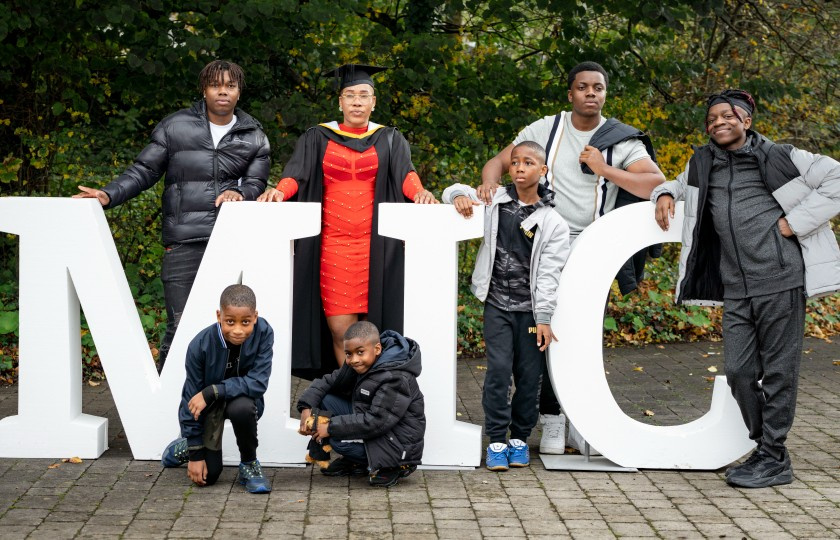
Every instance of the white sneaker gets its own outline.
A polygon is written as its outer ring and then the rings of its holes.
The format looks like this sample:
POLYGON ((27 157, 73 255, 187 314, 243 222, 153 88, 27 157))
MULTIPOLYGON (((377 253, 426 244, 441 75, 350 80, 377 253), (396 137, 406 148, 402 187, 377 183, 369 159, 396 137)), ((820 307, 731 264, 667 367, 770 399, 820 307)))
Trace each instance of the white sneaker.
POLYGON ((542 427, 542 434, 540 442, 540 453, 547 454, 564 454, 565 450, 565 431, 566 419, 564 414, 558 415, 541 415, 540 420, 542 427))
MULTIPOLYGON (((579 451, 581 455, 585 454, 585 448, 586 442, 584 439, 571 422, 569 422, 568 427, 569 427, 568 444, 571 447, 579 451)), ((589 456, 600 456, 601 454, 590 445, 589 450, 589 456)))

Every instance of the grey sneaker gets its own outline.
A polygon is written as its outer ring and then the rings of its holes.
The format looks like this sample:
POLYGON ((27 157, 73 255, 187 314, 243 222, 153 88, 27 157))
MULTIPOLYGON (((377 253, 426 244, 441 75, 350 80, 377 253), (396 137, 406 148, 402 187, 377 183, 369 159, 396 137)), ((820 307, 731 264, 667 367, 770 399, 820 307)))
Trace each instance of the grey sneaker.
POLYGON ((259 460, 255 460, 249 463, 240 463, 239 468, 238 479, 239 483, 245 485, 246 490, 250 493, 267 493, 271 492, 271 486, 269 482, 265 477, 262 472, 261 466, 259 460))
POLYGON ((793 481, 792 465, 787 451, 782 460, 778 460, 759 449, 758 454, 751 467, 743 467, 731 473, 726 479, 727 483, 734 486, 749 488, 758 488, 789 484, 793 481))
POLYGON ((185 463, 189 460, 189 452, 187 438, 177 438, 167 446, 162 455, 161 462, 162 466, 168 468, 177 467, 185 463))

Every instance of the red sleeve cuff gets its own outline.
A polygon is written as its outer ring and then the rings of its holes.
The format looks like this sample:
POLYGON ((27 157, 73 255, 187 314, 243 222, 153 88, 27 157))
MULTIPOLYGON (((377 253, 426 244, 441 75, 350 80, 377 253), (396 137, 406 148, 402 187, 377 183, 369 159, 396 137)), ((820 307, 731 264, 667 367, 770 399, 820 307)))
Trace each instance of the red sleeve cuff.
POLYGON ((403 183, 403 187, 402 187, 404 196, 413 201, 416 195, 420 192, 424 190, 421 180, 415 171, 410 171, 406 176, 403 183))
POLYGON ((280 180, 275 188, 276 189, 284 193, 284 200, 288 200, 297 193, 298 189, 298 182, 294 178, 288 177, 280 180))

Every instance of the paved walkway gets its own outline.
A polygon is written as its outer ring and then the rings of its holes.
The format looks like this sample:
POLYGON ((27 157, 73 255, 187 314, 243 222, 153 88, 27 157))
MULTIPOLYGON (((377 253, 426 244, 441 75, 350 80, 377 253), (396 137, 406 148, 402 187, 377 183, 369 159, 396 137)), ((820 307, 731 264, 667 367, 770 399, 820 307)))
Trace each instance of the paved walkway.
MULTIPOLYGON (((109 418, 111 448, 100 459, 74 464, 51 460, 0 459, 0 539, 25 538, 282 538, 458 538, 636 538, 840 538, 840 368, 832 363, 840 359, 840 346, 808 338, 803 362, 796 421, 789 440, 796 478, 790 486, 755 490, 734 489, 724 484, 722 472, 682 472, 649 470, 633 473, 558 472, 545 470, 534 452, 531 467, 497 474, 481 469, 460 472, 419 471, 392 489, 369 488, 365 479, 331 479, 307 469, 266 469, 275 490, 268 496, 249 495, 235 481, 236 469, 228 466, 216 486, 200 489, 189 486, 184 469, 162 469, 158 463, 132 460, 108 386, 85 387, 84 411, 109 418)), ((638 420, 662 425, 684 423, 706 412, 711 396, 708 367, 714 365, 722 372, 721 343, 701 343, 605 351, 605 365, 616 399, 624 411, 638 420)), ((481 424, 480 392, 484 362, 477 360, 458 363, 459 419, 481 424)), ((17 387, 1 387, 0 417, 16 413, 17 387)), ((538 445, 536 434, 529 443, 538 445)))

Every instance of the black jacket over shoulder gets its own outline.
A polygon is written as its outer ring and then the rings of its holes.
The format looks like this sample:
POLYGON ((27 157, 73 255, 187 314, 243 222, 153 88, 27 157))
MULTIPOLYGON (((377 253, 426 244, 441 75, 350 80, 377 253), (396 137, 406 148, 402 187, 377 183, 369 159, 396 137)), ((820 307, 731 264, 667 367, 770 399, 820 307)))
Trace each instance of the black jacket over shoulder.
POLYGON ((425 429, 424 398, 416 379, 421 371, 421 356, 419 347, 416 342, 387 329, 380 338, 383 348, 381 355, 367 373, 359 375, 347 364, 322 378, 315 380, 299 399, 297 406, 298 410, 317 407, 328 392, 352 401, 353 414, 332 417, 329 427, 330 437, 341 439, 363 439, 371 470, 402 465, 419 464, 423 455, 425 429))
POLYGON ((188 403, 193 396, 208 386, 216 385, 219 400, 229 401, 240 396, 247 396, 255 400, 258 417, 262 415, 264 408, 264 394, 268 385, 272 364, 274 337, 273 330, 266 320, 258 316, 253 332, 241 346, 239 368, 236 376, 224 379, 229 352, 218 323, 209 326, 196 335, 189 345, 186 358, 186 376, 179 411, 179 419, 182 437, 187 438, 190 447, 200 447, 203 443, 204 426, 201 417, 196 421, 189 410, 188 403))
POLYGON ((238 121, 214 148, 204 100, 164 118, 153 130, 150 144, 145 147, 127 170, 103 189, 110 197, 109 207, 118 206, 154 185, 165 174, 165 186, 163 196, 162 236, 164 245, 204 241, 210 237, 218 212, 214 202, 219 194, 227 190, 239 191, 246 200, 253 200, 265 190, 270 168, 270 146, 259 122, 239 108, 234 111, 238 121))

